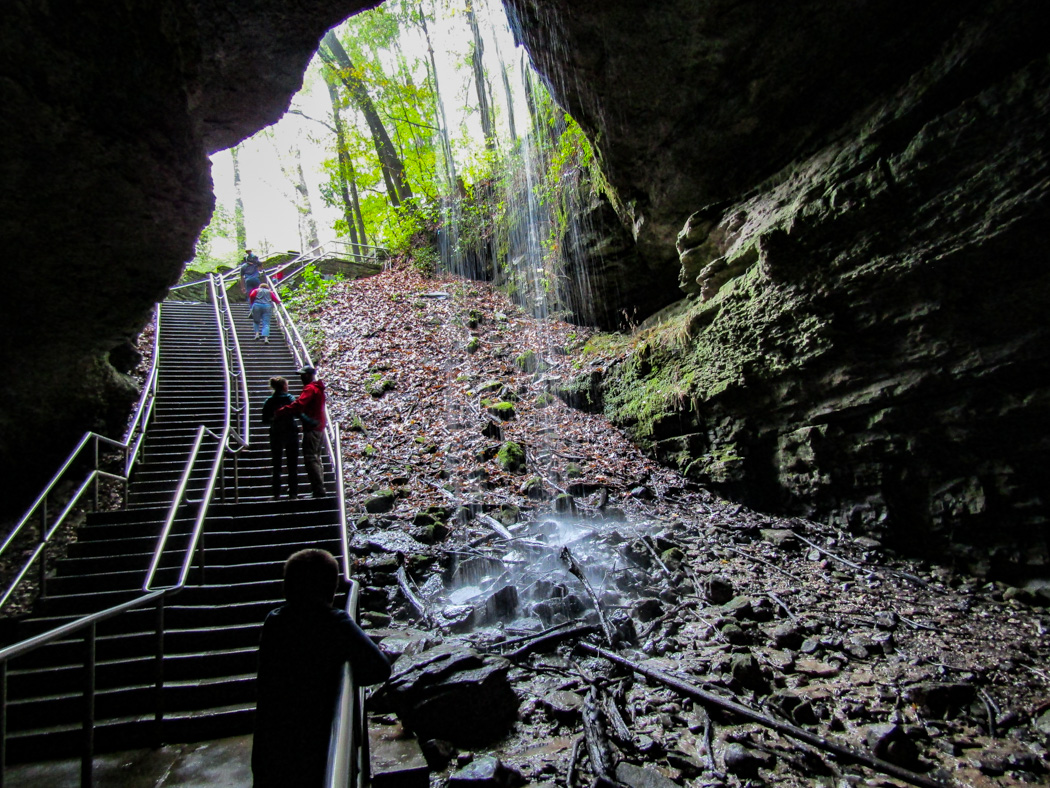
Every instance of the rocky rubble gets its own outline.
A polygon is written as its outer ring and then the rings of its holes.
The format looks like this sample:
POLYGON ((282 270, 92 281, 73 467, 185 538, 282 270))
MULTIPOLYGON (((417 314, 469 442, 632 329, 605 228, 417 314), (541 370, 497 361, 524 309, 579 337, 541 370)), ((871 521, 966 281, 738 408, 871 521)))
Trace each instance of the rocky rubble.
POLYGON ((765 785, 902 785, 902 772, 924 785, 1010 786, 1046 784, 1050 776, 1050 601, 1037 585, 1024 590, 898 554, 891 545, 818 522, 768 516, 717 498, 643 456, 601 418, 546 397, 584 358, 574 326, 534 323, 486 288, 446 281, 447 297, 433 298, 435 283, 398 270, 337 288, 333 303, 320 317, 323 369, 343 436, 348 501, 357 523, 351 548, 363 590, 363 621, 395 661, 395 678, 372 699, 376 724, 400 722, 419 737, 436 785, 612 782, 640 788, 765 785), (640 674, 658 670, 702 692, 744 706, 757 716, 746 719, 640 674), (901 770, 896 777, 832 754, 822 743, 838 743, 901 770), (508 470, 498 460, 500 446, 512 441, 524 447, 525 467, 508 470), (629 671, 580 647, 583 642, 606 648, 639 668, 629 671), (514 417, 486 415, 493 402, 513 403, 514 417), (376 375, 392 382, 377 396, 364 391, 376 375), (781 732, 785 727, 806 732, 806 743, 781 732), (521 363, 528 350, 542 363, 521 363))

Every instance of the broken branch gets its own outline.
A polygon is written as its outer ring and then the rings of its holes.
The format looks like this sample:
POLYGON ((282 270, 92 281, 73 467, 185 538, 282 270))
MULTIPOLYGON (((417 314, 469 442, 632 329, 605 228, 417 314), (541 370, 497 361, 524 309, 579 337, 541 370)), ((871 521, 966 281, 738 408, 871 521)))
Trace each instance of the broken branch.
POLYGON ((566 563, 568 569, 581 583, 593 602, 607 642, 610 646, 614 644, 613 630, 604 613, 598 597, 586 578, 582 568, 568 547, 564 547, 560 554, 562 561, 566 563))
POLYGON ((773 719, 750 708, 708 692, 657 669, 647 667, 601 647, 583 643, 578 646, 586 652, 603 658, 627 668, 638 674, 660 682, 679 693, 707 705, 713 706, 829 752, 850 761, 864 764, 881 772, 922 788, 948 788, 944 783, 903 768, 865 753, 857 751, 842 743, 820 737, 796 726, 773 719))

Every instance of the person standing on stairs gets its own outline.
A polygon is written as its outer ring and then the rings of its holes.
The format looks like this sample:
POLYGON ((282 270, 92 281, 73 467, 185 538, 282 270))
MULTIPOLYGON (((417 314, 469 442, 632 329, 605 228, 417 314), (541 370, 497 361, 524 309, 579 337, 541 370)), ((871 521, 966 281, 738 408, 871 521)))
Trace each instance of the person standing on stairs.
POLYGON ((286 464, 289 497, 293 499, 298 498, 298 476, 299 430, 297 420, 294 416, 286 415, 279 418, 275 416, 277 409, 293 402, 293 398, 288 392, 288 384, 285 378, 277 376, 270 379, 270 385, 274 393, 264 402, 262 412, 262 422, 270 428, 270 445, 272 464, 272 493, 275 500, 279 499, 281 494, 281 476, 282 456, 286 464))
POLYGON ((264 621, 259 648, 256 716, 251 758, 254 788, 319 788, 324 784, 328 758, 330 732, 338 696, 343 664, 349 661, 354 679, 360 685, 376 684, 390 678, 391 668, 388 658, 344 610, 331 607, 340 581, 339 564, 332 554, 322 549, 307 549, 295 553, 285 562, 283 587, 287 603, 271 612, 264 621))
POLYGON ((259 286, 262 278, 263 266, 259 258, 255 255, 251 249, 245 249, 245 257, 241 260, 240 270, 241 276, 242 292, 246 295, 259 286))
POLYGON ((269 343, 269 333, 273 303, 280 303, 279 299, 276 294, 269 289, 269 285, 264 282, 250 292, 249 299, 252 320, 255 326, 254 340, 262 338, 265 343, 269 343))
POLYGON ((304 366, 299 372, 303 388, 299 397, 293 402, 277 410, 274 418, 289 415, 299 415, 303 426, 303 435, 302 448, 305 465, 314 498, 322 498, 326 495, 321 454, 323 434, 326 425, 325 408, 326 398, 324 382, 316 378, 316 370, 311 366, 304 366))

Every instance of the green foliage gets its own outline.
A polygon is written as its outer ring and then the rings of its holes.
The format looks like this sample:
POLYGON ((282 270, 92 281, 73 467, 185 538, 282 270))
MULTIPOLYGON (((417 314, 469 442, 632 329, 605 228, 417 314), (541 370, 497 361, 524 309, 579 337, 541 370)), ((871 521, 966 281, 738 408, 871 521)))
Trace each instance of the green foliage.
POLYGON ((212 249, 213 241, 218 238, 231 239, 235 231, 234 221, 229 212, 223 205, 217 204, 213 213, 211 220, 198 237, 193 260, 188 264, 187 269, 201 275, 213 272, 222 267, 232 267, 240 260, 240 254, 239 249, 222 257, 213 256, 212 249))
POLYGON ((388 391, 393 389, 395 385, 394 381, 385 377, 380 373, 371 373, 364 385, 365 392, 374 398, 380 398, 388 391))
POLYGON ((324 277, 313 264, 307 266, 304 271, 292 282, 294 289, 281 288, 281 298, 289 309, 304 317, 320 308, 329 300, 331 289, 343 278, 339 275, 324 277))
POLYGON ((526 465, 526 455, 523 447, 519 444, 513 441, 506 441, 500 448, 496 456, 497 461, 501 468, 509 472, 519 472, 525 469, 526 465))

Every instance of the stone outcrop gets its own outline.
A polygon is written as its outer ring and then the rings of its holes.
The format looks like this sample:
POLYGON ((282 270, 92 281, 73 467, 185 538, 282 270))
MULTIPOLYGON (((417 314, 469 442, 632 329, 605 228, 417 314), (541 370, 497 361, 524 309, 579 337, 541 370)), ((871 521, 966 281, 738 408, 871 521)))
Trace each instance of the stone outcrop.
POLYGON ((0 355, 5 372, 0 413, 0 478, 4 478, 4 508, 21 509, 88 428, 119 437, 135 392, 125 348, 148 320, 151 308, 176 281, 213 209, 208 154, 236 143, 283 115, 324 30, 378 0, 308 0, 291 4, 279 0, 83 2, 48 3, 41 0, 11 0, 0 16, 0 139, 0 237, 7 259, 3 291, 5 324, 0 355))
POLYGON ((548 25, 534 4, 514 2, 528 40, 555 88, 603 142, 612 183, 631 197, 639 248, 660 257, 676 226, 677 285, 689 297, 650 322, 632 356, 595 389, 593 374, 576 387, 659 455, 695 478, 753 506, 823 518, 943 557, 947 544, 977 568, 1047 567, 1048 331, 1045 313, 1050 283, 1043 260, 1049 225, 1046 133, 1050 83, 1046 44, 1036 33, 1037 3, 943 4, 878 9, 840 4, 678 3, 628 25, 616 23, 616 13, 589 7, 548 25), (664 55, 642 67, 633 40, 660 40, 664 55))

